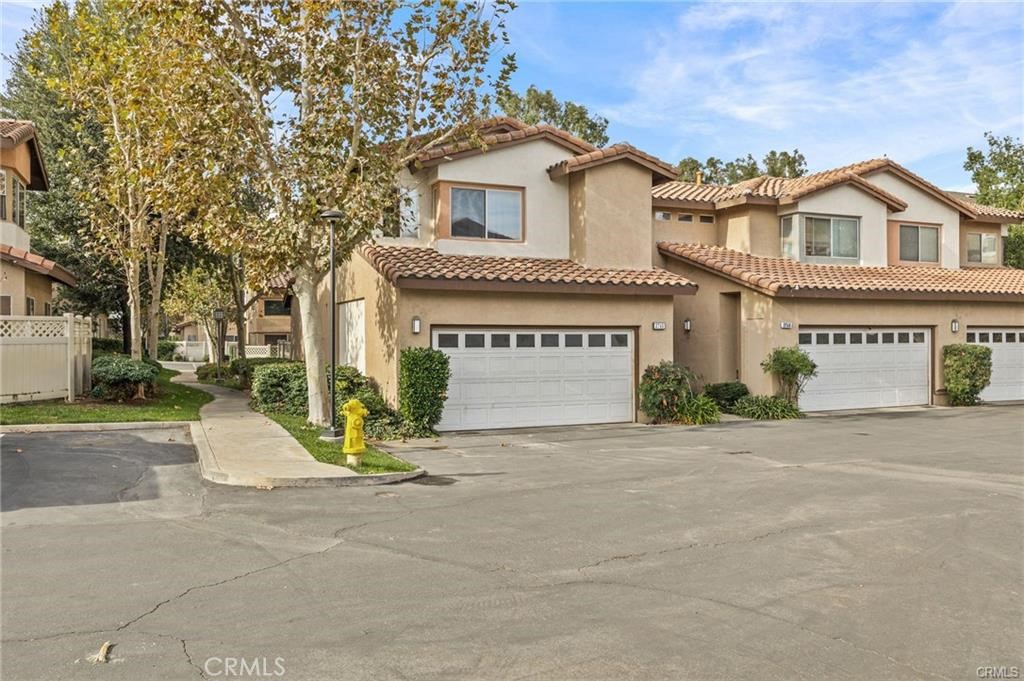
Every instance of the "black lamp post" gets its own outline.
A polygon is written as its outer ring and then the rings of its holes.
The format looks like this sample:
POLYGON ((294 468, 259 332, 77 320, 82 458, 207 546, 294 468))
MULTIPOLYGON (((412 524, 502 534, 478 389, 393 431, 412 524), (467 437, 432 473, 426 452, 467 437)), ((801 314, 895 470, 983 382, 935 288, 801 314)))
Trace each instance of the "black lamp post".
POLYGON ((219 383, 221 379, 221 365, 223 352, 222 347, 224 332, 222 328, 223 322, 225 318, 225 309, 218 308, 213 311, 213 317, 215 321, 217 333, 216 348, 217 382, 219 383))
POLYGON ((318 216, 327 221, 330 227, 330 297, 331 301, 330 310, 331 336, 330 354, 331 352, 329 389, 330 395, 330 419, 329 426, 321 434, 321 439, 335 439, 341 436, 337 428, 337 416, 335 383, 337 356, 337 318, 336 279, 335 269, 336 265, 336 253, 335 249, 336 237, 336 223, 345 217, 343 212, 338 210, 324 210, 318 216))

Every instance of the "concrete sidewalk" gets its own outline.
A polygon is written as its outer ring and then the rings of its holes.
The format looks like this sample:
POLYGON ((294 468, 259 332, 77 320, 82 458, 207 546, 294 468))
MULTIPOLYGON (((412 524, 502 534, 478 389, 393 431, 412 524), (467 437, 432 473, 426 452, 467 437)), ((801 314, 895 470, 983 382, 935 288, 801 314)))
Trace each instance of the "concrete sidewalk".
POLYGON ((212 393, 216 399, 200 409, 200 422, 191 423, 191 432, 203 477, 213 482, 230 485, 257 487, 299 487, 379 484, 399 481, 424 474, 422 470, 386 475, 360 475, 345 467, 318 462, 281 426, 264 415, 249 408, 246 394, 229 388, 198 383, 190 365, 175 363, 170 367, 181 372, 171 380, 212 393))

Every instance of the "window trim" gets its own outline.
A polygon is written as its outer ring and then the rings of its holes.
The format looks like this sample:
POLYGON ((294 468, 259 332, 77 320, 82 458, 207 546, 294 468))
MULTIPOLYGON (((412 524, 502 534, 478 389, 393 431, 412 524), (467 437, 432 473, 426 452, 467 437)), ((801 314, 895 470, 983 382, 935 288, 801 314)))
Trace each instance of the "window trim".
POLYGON ((0 294, 0 301, 6 300, 7 305, 7 311, 6 313, 2 311, 2 302, 0 302, 0 312, 0 316, 11 316, 13 313, 13 297, 9 294, 0 294))
POLYGON ((264 317, 287 317, 291 315, 291 311, 289 307, 285 305, 286 301, 285 299, 276 299, 266 298, 263 300, 262 311, 264 317), (272 313, 267 311, 267 303, 281 303, 283 312, 278 313, 272 313))
POLYGON ((437 190, 439 199, 435 212, 437 222, 435 226, 435 230, 438 239, 443 239, 481 243, 512 244, 521 244, 527 241, 526 187, 520 186, 443 180, 435 183, 431 191, 437 190), (480 237, 453 236, 451 232, 451 190, 455 188, 520 192, 520 238, 515 240, 480 237))
POLYGON ((681 222, 690 223, 694 223, 694 214, 690 213, 683 213, 681 212, 676 214, 676 221, 681 222))
POLYGON ((787 219, 792 219, 796 232, 795 236, 794 251, 798 262, 826 264, 837 261, 850 264, 859 263, 862 255, 861 246, 861 237, 862 217, 854 215, 794 212, 779 216, 779 237, 780 253, 785 254, 783 231, 783 222, 787 219), (830 255, 812 255, 806 253, 806 222, 807 218, 829 220, 830 224, 829 239, 830 255), (844 256, 832 255, 835 238, 836 220, 847 220, 856 222, 856 256, 844 256))
POLYGON ((895 244, 895 261, 902 265, 911 265, 936 267, 941 265, 942 257, 942 224, 931 223, 898 221, 889 221, 889 225, 895 225, 889 228, 895 230, 894 240, 895 244), (903 226, 918 229, 918 260, 906 260, 902 258, 901 247, 901 233, 903 226), (933 230, 936 234, 936 260, 920 260, 921 244, 921 233, 922 229, 933 230))
POLYGON ((0 168, 0 220, 6 220, 8 215, 7 200, 7 170, 0 168))
POLYGON ((669 222, 673 221, 673 212, 664 210, 654 210, 654 220, 660 222, 669 222))
POLYGON ((714 214, 700 214, 698 217, 698 222, 701 224, 716 224, 716 220, 714 214))
POLYGON ((988 232, 967 232, 965 237, 964 262, 971 266, 1000 266, 1000 240, 999 235, 988 232), (985 243, 985 237, 990 237, 995 244, 994 259, 988 262, 984 261, 985 253, 984 247, 985 243), (979 237, 979 260, 970 260, 970 240, 973 235, 979 237))
POLYGON ((36 301, 34 297, 30 296, 25 296, 25 316, 35 316, 36 301), (31 305, 29 304, 31 301, 31 305), (31 306, 31 310, 29 309, 31 306))

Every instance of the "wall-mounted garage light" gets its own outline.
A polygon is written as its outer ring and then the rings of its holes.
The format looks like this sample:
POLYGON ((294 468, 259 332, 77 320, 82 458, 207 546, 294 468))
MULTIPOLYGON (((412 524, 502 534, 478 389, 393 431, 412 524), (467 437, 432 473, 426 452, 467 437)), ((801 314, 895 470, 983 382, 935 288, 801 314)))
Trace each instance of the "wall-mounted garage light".
POLYGON ((955 319, 954 318, 951 322, 951 330, 954 334, 959 332, 960 326, 959 320, 955 319))
POLYGON ((688 332, 692 331, 692 320, 688 318, 683 321, 683 331, 688 332))
POLYGON ((419 334, 421 331, 421 319, 417 316, 412 317, 412 334, 419 334))

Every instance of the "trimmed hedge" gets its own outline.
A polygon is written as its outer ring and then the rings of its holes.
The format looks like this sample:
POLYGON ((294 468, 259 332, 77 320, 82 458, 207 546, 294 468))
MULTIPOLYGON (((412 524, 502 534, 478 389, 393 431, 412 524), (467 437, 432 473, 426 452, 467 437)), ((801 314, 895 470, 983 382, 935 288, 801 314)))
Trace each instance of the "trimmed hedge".
POLYGON ((308 416, 307 382, 304 363, 297 362, 268 364, 255 367, 253 374, 251 395, 253 403, 259 411, 270 411, 302 416, 308 416))
POLYGON ((748 387, 743 383, 739 381, 728 382, 709 384, 705 386, 703 392, 717 403, 721 410, 729 412, 732 409, 737 400, 750 394, 748 387))
POLYGON ((451 373, 449 358, 443 351, 430 348, 404 348, 400 356, 399 379, 399 408, 407 426, 417 434, 426 435, 432 434, 434 428, 441 420, 451 373))
POLYGON ((682 401, 677 415, 678 419, 684 423, 692 425, 701 425, 717 423, 720 421, 720 410, 717 402, 711 397, 705 394, 699 394, 687 398, 682 401))
POLYGON ((157 350, 158 359, 164 361, 173 361, 174 356, 177 345, 176 341, 168 340, 159 340, 157 350))
POLYGON ((407 430, 400 414, 388 404, 381 394, 379 387, 373 379, 365 376, 353 367, 343 366, 337 368, 335 379, 335 389, 337 412, 337 423, 343 428, 347 420, 341 409, 347 401, 354 398, 360 400, 369 412, 364 421, 364 433, 368 438, 382 440, 395 439, 403 436, 407 430))
POLYGON ((776 396, 758 395, 747 395, 737 400, 733 408, 733 413, 742 417, 760 420, 781 420, 802 418, 803 414, 796 405, 784 398, 776 396))
POLYGON ((123 343, 121 339, 113 338, 92 337, 92 351, 94 355, 109 353, 122 353, 123 349, 123 343))
POLYGON ((697 382, 697 375, 688 368, 669 361, 664 361, 656 365, 651 365, 646 368, 642 376, 639 389, 640 408, 653 423, 671 422, 676 419, 683 401, 694 396, 692 385, 697 382))
POLYGON ((992 369, 991 348, 981 345, 963 343, 943 346, 943 362, 945 387, 951 404, 955 406, 970 406, 978 403, 980 393, 991 381, 992 369))
POLYGON ((244 387, 250 387, 252 384, 254 369, 259 366, 270 364, 290 362, 291 360, 284 358, 238 358, 231 361, 229 365, 226 365, 229 374, 238 378, 240 383, 244 387))
POLYGON ((91 395, 101 399, 123 401, 137 396, 141 384, 145 393, 152 395, 155 380, 159 372, 159 367, 145 361, 133 360, 124 354, 104 353, 94 358, 92 365, 93 390, 91 395))

